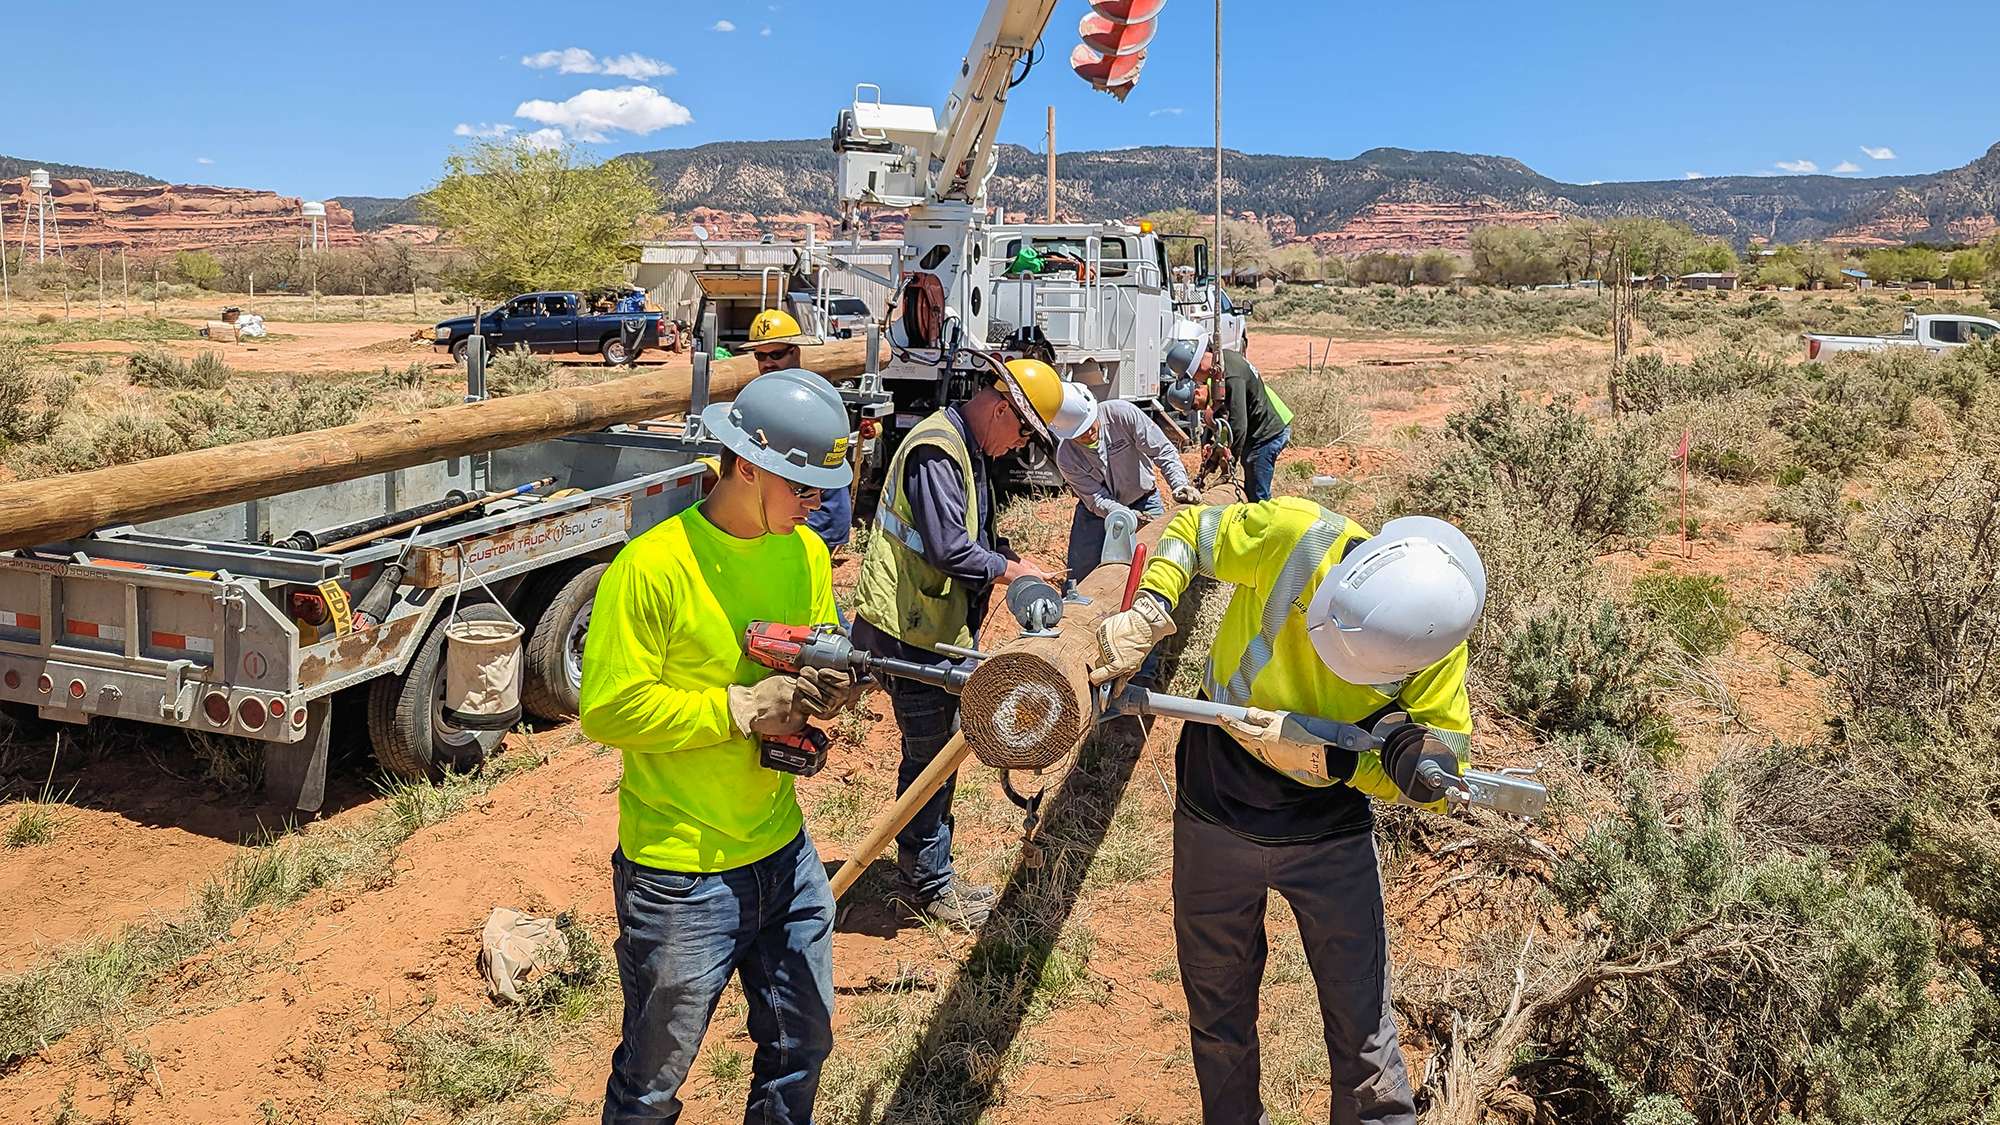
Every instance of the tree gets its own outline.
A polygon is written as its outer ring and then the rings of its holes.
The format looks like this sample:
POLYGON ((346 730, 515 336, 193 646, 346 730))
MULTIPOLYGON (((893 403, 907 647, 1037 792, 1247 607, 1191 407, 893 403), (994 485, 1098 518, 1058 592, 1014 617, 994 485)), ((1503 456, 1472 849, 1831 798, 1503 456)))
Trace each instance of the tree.
POLYGON ((1321 275, 1321 260, 1308 243, 1292 243, 1272 253, 1272 265, 1290 279, 1297 281, 1310 281, 1319 279, 1321 275))
POLYGON ((1881 248, 1867 252, 1863 260, 1863 268, 1869 275, 1871 280, 1879 284, 1884 282, 1908 280, 1910 276, 1902 250, 1895 248, 1881 248))
POLYGON ((1441 249, 1432 249, 1418 256, 1414 264, 1415 279, 1422 284, 1439 286, 1448 285, 1460 270, 1460 262, 1456 255, 1441 249))
POLYGON ((1805 278, 1797 266, 1789 262, 1772 259, 1760 266, 1757 272, 1756 279, 1759 284, 1782 288, 1798 289, 1805 284, 1805 278))
POLYGON ((480 142, 447 158, 444 178, 420 198, 421 210, 454 242, 466 249, 469 261, 453 280, 466 290, 493 299, 536 289, 584 289, 625 282, 625 265, 637 259, 635 240, 640 222, 659 208, 660 196, 642 162, 623 158, 592 164, 582 162, 573 147, 539 149, 523 143, 480 142))
POLYGON ((1982 279, 1987 271, 1987 258, 1984 253, 1973 249, 1959 250, 1950 257, 1947 267, 1947 275, 1955 286, 1970 287, 1973 283, 1982 279))
POLYGON ((1355 257, 1348 265, 1348 277, 1351 282, 1362 285, 1381 284, 1408 285, 1413 262, 1409 257, 1378 251, 1371 251, 1355 257))
POLYGON ((1930 247, 1912 246, 1904 250, 1906 269, 1911 280, 1935 282, 1945 279, 1947 270, 1946 261, 1940 252, 1930 247))
MULTIPOLYGON (((1152 223, 1156 233, 1164 235, 1194 235, 1213 236, 1212 218, 1186 208, 1175 208, 1148 213, 1141 218, 1152 223)), ((1170 266, 1190 266, 1194 264, 1193 243, 1185 238, 1174 238, 1166 241, 1170 266)))
POLYGON ((1726 243, 1715 241, 1694 246, 1682 259, 1682 268, 1688 272, 1701 272, 1724 273, 1736 271, 1738 264, 1736 254, 1726 243))
POLYGON ((1248 220, 1224 218, 1221 253, 1215 265, 1217 271, 1259 268, 1269 264, 1272 246, 1269 233, 1261 224, 1248 220))
POLYGON ((1484 284, 1515 286, 1551 283, 1561 275, 1557 264, 1547 252, 1546 241, 1539 232, 1530 228, 1496 226, 1475 229, 1470 236, 1472 272, 1475 279, 1484 284))
POLYGON ((1838 280, 1843 263, 1841 256, 1822 243, 1804 243, 1797 247, 1798 255, 1795 263, 1807 286, 1813 288, 1820 288, 1831 284, 1838 280))
POLYGON ((221 278, 223 271, 220 262, 209 252, 201 250, 180 251, 174 258, 175 272, 185 281, 205 289, 210 288, 221 278))

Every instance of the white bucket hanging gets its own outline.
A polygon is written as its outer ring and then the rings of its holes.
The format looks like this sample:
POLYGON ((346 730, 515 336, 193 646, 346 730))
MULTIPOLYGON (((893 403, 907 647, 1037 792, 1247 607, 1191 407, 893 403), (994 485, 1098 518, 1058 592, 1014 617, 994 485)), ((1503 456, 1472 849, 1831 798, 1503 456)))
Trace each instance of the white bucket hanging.
MULTIPOLYGON (((442 718, 462 730, 509 730, 522 716, 521 693, 524 667, 523 650, 524 627, 509 614, 496 596, 493 603, 508 619, 503 621, 460 619, 459 606, 468 567, 462 544, 457 546, 458 572, 451 613, 444 628, 445 643, 442 718)), ((473 579, 493 597, 493 592, 476 573, 473 579)))
POLYGON ((445 690, 442 716, 455 727, 477 730, 509 730, 521 719, 521 691, 523 672, 523 627, 511 621, 453 620, 445 628, 445 690))

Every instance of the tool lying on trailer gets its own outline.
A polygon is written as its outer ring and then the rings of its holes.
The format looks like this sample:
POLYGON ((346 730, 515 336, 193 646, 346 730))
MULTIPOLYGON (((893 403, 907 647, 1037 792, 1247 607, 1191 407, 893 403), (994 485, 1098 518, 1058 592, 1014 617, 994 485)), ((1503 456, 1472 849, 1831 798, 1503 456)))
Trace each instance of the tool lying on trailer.
POLYGON ((316 548, 319 554, 337 553, 428 524, 433 524, 500 500, 527 495, 555 482, 556 477, 549 476, 511 488, 461 500, 442 508, 426 511, 414 510, 419 514, 398 513, 402 518, 395 522, 336 539, 334 533, 352 530, 346 527, 318 533, 301 532, 294 536, 308 535, 319 541, 333 540, 316 548))
MULTIPOLYGON (((1456 757, 1448 752, 1428 753, 1422 747, 1422 738, 1399 739, 1397 731, 1414 725, 1391 717, 1377 723, 1373 731, 1354 724, 1293 712, 1285 712, 1281 738, 1301 745, 1330 747, 1355 753, 1374 751, 1384 755, 1384 769, 1394 775, 1398 772, 1385 755, 1399 753, 1422 754, 1412 772, 1418 782, 1432 792, 1440 792, 1453 807, 1476 806, 1527 819, 1537 819, 1547 807, 1547 789, 1514 770, 1459 770, 1456 757)), ((1159 693, 1130 685, 1104 709, 1105 718, 1121 714, 1150 714, 1219 726, 1243 722, 1250 718, 1248 708, 1159 693)))

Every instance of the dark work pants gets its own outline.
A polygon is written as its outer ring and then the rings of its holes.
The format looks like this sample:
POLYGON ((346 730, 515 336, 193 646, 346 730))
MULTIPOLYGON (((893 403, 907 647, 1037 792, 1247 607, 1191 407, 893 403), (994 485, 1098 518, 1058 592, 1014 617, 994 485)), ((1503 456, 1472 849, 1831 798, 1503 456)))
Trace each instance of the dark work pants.
POLYGON ((1261 1101, 1258 1030, 1259 991, 1267 954, 1264 920, 1268 890, 1277 890, 1293 908, 1317 990, 1331 1067, 1332 1125, 1415 1125, 1414 1103, 1390 1003, 1383 902, 1373 838, 1368 832, 1310 844, 1265 846, 1177 810, 1174 829, 1173 894, 1178 962, 1188 1006, 1192 1049, 1205 1125, 1245 1125, 1269 1121, 1261 1101))
MULTIPOLYGON (((938 687, 896 677, 881 677, 901 736, 902 752, 898 773, 897 795, 907 790, 959 728, 959 698, 938 687)), ((952 806, 956 779, 948 779, 897 835, 898 866, 919 906, 936 899, 950 889, 954 871, 951 854, 953 827, 952 806)))

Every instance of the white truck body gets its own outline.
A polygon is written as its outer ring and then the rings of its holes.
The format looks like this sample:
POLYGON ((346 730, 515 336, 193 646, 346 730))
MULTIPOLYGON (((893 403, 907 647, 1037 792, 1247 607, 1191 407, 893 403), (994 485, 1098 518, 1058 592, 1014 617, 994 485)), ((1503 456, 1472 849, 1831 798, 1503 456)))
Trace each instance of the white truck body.
POLYGON ((1809 333, 1801 335, 1809 359, 1818 359, 1830 353, 1881 350, 1898 347, 1920 347, 1934 354, 1993 338, 2000 333, 2000 321, 1985 318, 1951 314, 1925 314, 1907 313, 1902 333, 1891 336, 1858 336, 1809 333))

